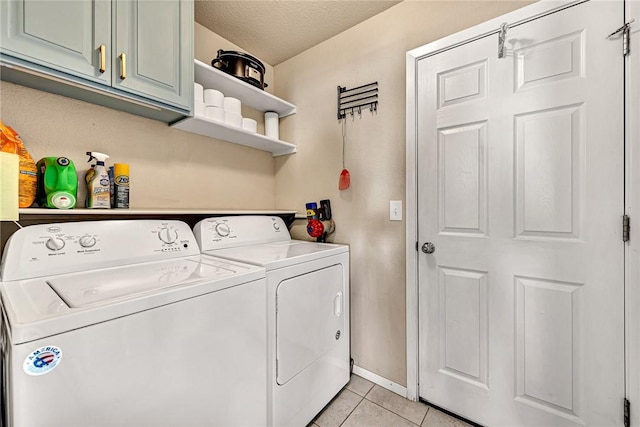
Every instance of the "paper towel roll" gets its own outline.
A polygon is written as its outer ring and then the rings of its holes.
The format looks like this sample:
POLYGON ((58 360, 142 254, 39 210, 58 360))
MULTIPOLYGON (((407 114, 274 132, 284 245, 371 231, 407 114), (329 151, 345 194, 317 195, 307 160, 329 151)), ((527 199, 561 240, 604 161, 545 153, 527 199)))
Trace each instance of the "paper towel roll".
POLYGON ((265 136, 275 139, 279 140, 279 117, 278 113, 274 112, 265 112, 264 116, 265 118, 265 136))
POLYGON ((19 201, 19 156, 15 154, 0 152, 0 220, 5 221, 17 221, 19 217, 18 207, 19 201))

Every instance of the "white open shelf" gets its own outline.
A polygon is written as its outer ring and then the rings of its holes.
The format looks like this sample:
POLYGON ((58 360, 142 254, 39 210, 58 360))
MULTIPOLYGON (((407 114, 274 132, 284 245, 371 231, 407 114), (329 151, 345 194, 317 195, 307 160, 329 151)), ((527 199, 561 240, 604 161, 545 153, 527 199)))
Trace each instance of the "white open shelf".
POLYGON ((198 60, 194 60, 195 64, 194 68, 195 78, 195 82, 202 84, 205 89, 209 88, 221 91, 224 95, 241 99, 242 103, 247 106, 259 111, 273 111, 278 113, 281 118, 291 115, 296 113, 296 106, 256 87, 244 82, 233 76, 198 60))
MULTIPOLYGON (((195 64, 195 82, 202 84, 206 88, 216 89, 228 96, 240 99, 243 105, 262 112, 271 111, 277 112, 281 118, 296 113, 296 106, 273 95, 249 84, 198 60, 194 60, 195 64)), ((234 143, 269 152, 276 156, 291 154, 296 152, 296 145, 288 142, 278 140, 207 118, 198 116, 196 117, 187 117, 170 125, 174 128, 234 143)))
POLYGON ((171 125, 174 128, 235 143, 257 149, 271 152, 274 157, 294 153, 296 152, 296 145, 286 142, 270 138, 257 133, 247 131, 243 129, 203 117, 195 117, 184 119, 171 125))

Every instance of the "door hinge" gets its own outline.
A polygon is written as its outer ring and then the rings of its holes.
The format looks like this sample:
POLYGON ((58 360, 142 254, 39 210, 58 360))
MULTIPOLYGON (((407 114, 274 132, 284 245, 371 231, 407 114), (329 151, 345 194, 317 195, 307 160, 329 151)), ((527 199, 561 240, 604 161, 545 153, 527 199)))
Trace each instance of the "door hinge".
POLYGON ((506 35, 509 28, 509 23, 505 22, 500 25, 500 29, 498 33, 498 59, 506 58, 504 57, 506 56, 505 49, 506 35))
POLYGON ((626 427, 630 427, 630 402, 629 400, 625 398, 624 401, 624 414, 623 412, 624 420, 624 426, 626 427))
POLYGON ((622 233, 622 238, 623 242, 628 242, 630 239, 630 218, 627 214, 623 215, 623 219, 622 228, 623 226, 622 233))
POLYGON ((611 39, 618 36, 622 39, 623 57, 626 57, 630 52, 630 25, 636 20, 632 19, 616 30, 610 34, 607 38, 611 39))
POLYGON ((630 51, 630 31, 628 23, 624 28, 622 38, 623 36, 623 57, 625 57, 629 55, 630 51))

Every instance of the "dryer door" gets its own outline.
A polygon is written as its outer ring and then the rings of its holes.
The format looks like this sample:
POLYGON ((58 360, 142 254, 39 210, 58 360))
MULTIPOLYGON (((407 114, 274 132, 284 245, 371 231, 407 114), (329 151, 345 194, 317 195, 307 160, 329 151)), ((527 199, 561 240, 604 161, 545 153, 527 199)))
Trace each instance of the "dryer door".
POLYGON ((345 338, 344 275, 343 266, 339 264, 283 280, 276 289, 276 333, 277 383, 282 385, 327 353, 345 338))

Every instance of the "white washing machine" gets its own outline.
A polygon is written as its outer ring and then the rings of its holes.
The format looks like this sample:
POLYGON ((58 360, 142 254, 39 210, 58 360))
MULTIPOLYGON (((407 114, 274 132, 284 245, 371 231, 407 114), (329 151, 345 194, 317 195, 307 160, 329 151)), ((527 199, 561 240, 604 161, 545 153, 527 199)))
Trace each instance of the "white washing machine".
POLYGON ((349 381, 350 373, 349 292, 349 255, 348 246, 292 240, 287 228, 280 217, 254 216, 208 218, 195 225, 194 232, 203 253, 266 268, 267 292, 267 326, 269 405, 269 424, 275 427, 305 427, 313 418, 349 381))
POLYGON ((267 424, 265 306, 265 268, 201 256, 191 229, 181 221, 123 220, 51 224, 25 227, 14 234, 6 244, 1 267, 2 332, 0 343, 2 354, 3 417, 6 426, 119 426, 263 426, 267 424))

